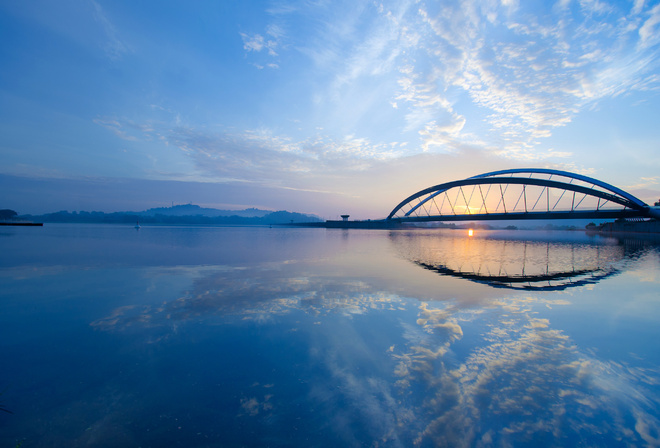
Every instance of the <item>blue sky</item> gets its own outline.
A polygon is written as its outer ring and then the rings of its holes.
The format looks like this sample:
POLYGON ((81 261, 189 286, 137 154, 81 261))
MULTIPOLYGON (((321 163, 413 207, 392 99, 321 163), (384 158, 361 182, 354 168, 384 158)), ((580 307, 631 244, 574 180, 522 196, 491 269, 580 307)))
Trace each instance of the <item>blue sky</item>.
POLYGON ((23 214, 61 210, 133 210, 189 202, 211 207, 285 209, 334 218, 345 212, 357 218, 383 218, 402 199, 424 187, 497 169, 524 167, 552 167, 586 174, 625 189, 648 203, 660 199, 660 58, 660 2, 640 0, 609 2, 592 0, 524 1, 235 1, 0 1, 0 185, 3 191, 1 208, 11 208, 23 214))

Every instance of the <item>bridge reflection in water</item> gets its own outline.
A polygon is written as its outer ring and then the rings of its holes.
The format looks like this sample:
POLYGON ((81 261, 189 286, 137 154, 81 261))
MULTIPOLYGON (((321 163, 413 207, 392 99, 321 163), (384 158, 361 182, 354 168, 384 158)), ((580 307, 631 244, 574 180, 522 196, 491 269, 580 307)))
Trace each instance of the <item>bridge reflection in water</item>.
POLYGON ((445 276, 460 278, 498 288, 526 290, 555 291, 595 283, 620 272, 622 262, 632 258, 648 246, 644 241, 635 240, 631 243, 615 239, 591 238, 582 233, 572 232, 553 234, 529 232, 479 231, 476 237, 469 237, 454 230, 435 230, 429 231, 391 232, 391 239, 400 254, 421 267, 445 276))

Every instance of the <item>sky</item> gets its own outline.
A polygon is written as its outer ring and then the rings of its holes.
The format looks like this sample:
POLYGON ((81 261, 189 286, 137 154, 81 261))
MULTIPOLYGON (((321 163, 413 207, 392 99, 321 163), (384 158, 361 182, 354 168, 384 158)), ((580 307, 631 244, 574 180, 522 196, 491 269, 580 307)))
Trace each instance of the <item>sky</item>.
POLYGON ((35 214, 61 210, 134 211, 186 203, 225 209, 257 208, 303 212, 331 219, 345 213, 359 219, 385 217, 402 199, 426 187, 499 169, 531 167, 555 168, 591 176, 623 189, 650 204, 660 199, 660 1, 537 0, 389 1, 171 1, 37 0, 0 2, 0 207, 35 214))

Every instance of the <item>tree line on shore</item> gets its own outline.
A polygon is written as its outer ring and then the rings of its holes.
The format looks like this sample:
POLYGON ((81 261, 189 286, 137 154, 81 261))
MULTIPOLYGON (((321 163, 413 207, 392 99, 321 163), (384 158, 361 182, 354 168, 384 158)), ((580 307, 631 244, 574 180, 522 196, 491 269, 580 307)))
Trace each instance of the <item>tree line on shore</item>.
POLYGON ((89 212, 85 211, 61 211, 39 215, 20 215, 11 209, 0 210, 0 220, 15 220, 50 223, 91 223, 134 224, 138 222, 142 224, 187 224, 210 225, 262 225, 283 224, 321 221, 318 217, 294 212, 278 211, 268 213, 263 216, 240 216, 239 214, 224 216, 188 215, 146 214, 135 212, 116 212, 108 213, 96 211, 89 212))

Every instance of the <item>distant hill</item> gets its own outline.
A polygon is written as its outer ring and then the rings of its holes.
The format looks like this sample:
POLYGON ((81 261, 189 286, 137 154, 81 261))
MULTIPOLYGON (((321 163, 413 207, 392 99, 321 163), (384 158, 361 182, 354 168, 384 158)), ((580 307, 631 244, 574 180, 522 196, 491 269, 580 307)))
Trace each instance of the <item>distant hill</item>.
POLYGON ((210 217, 227 216, 254 217, 263 217, 273 212, 271 211, 254 208, 250 208, 243 210, 226 210, 210 208, 205 208, 192 204, 186 204, 184 205, 175 205, 171 207, 167 207, 153 208, 137 213, 142 216, 153 216, 157 215, 176 216, 198 216, 198 215, 210 217))
POLYGON ((193 204, 179 205, 167 208, 155 208, 140 212, 121 212, 107 213, 95 211, 90 212, 84 211, 76 212, 62 211, 40 215, 23 215, 19 218, 33 221, 57 223, 100 223, 133 224, 139 221, 142 224, 179 224, 202 225, 264 225, 315 222, 322 221, 317 216, 285 211, 278 211, 274 212, 252 208, 244 210, 221 210, 201 207, 193 204))

